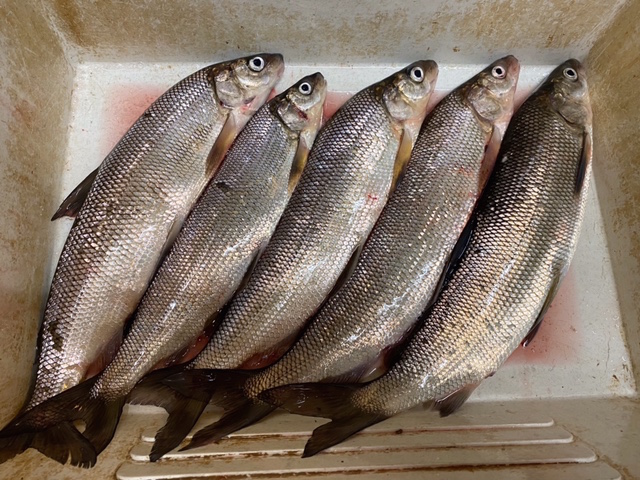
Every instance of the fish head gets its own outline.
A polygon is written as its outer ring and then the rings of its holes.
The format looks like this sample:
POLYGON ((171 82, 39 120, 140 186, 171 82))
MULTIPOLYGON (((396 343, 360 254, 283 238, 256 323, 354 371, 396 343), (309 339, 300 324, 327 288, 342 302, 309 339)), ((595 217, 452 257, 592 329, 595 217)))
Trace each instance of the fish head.
POLYGON ((592 115, 587 82, 587 76, 584 67, 578 60, 570 59, 558 66, 549 76, 539 89, 539 93, 547 97, 555 111, 561 115, 569 124, 577 126, 590 128, 592 115))
POLYGON ((461 87, 463 96, 472 108, 482 123, 486 123, 504 133, 513 113, 514 107, 514 96, 518 80, 520 68, 519 62, 513 55, 508 55, 494 62, 468 81, 461 87))
POLYGON ((415 140, 426 114, 426 110, 430 97, 434 90, 438 74, 438 66, 436 62, 429 60, 421 60, 411 64, 381 82, 382 89, 382 98, 387 111, 394 120, 403 124, 405 131, 415 140))
POLYGON ((299 132, 301 141, 306 147, 310 148, 322 123, 323 107, 327 92, 327 84, 323 75, 318 72, 301 79, 295 84, 272 100, 273 105, 277 114, 288 128, 295 132, 299 132))
POLYGON ((212 66, 209 75, 218 100, 221 106, 233 111, 239 110, 249 116, 263 105, 275 85, 280 79, 284 70, 284 60, 281 54, 273 54, 263 53, 217 64, 212 66))

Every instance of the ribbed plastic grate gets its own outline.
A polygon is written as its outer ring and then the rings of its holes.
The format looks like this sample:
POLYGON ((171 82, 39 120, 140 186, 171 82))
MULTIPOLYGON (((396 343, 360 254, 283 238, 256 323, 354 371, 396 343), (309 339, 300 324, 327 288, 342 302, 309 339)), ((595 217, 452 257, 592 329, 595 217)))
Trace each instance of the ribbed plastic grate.
MULTIPOLYGON (((538 412, 517 411, 510 405, 501 409, 499 405, 469 404, 455 415, 442 419, 432 412, 411 411, 369 428, 341 444, 313 457, 304 459, 300 456, 310 432, 325 420, 279 413, 216 444, 184 452, 172 451, 159 462, 150 463, 148 459, 155 431, 144 432, 140 443, 131 450, 131 459, 120 467, 116 475, 120 480, 213 478, 275 478, 300 476, 330 480, 364 478, 378 479, 383 476, 401 479, 475 479, 543 479, 610 480, 622 478, 617 472, 597 458, 591 448, 574 438, 572 434, 538 412)), ((206 413, 196 428, 217 420, 219 413, 206 413)))

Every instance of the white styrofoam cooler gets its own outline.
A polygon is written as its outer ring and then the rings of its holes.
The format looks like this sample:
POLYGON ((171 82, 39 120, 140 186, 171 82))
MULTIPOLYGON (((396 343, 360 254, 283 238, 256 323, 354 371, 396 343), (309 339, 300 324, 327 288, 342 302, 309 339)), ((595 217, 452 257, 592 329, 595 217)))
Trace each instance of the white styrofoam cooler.
POLYGON ((498 373, 483 384, 461 412, 443 421, 431 412, 413 411, 376 426, 324 454, 305 460, 298 458, 309 431, 324 420, 278 414, 222 443, 150 464, 145 460, 153 434, 165 419, 161 409, 128 407, 115 438, 91 472, 62 466, 31 450, 0 467, 0 478, 119 478, 168 478, 315 475, 333 479, 359 474, 372 479, 392 472, 398 478, 640 478, 640 405, 636 389, 640 378, 640 189, 638 124, 640 108, 637 83, 640 78, 640 0, 592 1, 458 0, 374 2, 209 0, 158 1, 5 0, 0 6, 0 345, 0 421, 3 425, 18 411, 29 387, 37 331, 53 270, 71 223, 68 219, 52 223, 48 220, 66 194, 98 164, 141 112, 169 86, 205 64, 260 51, 283 53, 288 67, 278 89, 283 89, 302 75, 321 70, 330 88, 327 110, 332 110, 349 95, 415 59, 436 59, 441 69, 435 101, 495 58, 511 52, 523 63, 517 96, 520 101, 556 64, 572 56, 587 62, 594 112, 594 175, 581 236, 572 267, 532 346, 518 350, 498 373))

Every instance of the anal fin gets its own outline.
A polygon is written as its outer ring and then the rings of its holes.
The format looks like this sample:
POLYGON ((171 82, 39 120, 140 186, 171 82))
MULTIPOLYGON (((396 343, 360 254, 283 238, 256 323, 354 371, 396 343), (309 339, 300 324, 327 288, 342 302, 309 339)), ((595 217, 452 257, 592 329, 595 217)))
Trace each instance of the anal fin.
POLYGON ((561 272, 558 272, 554 277, 548 291, 544 302, 539 314, 521 343, 522 347, 527 347, 532 342, 539 330, 545 315, 557 293, 561 280, 563 276, 561 272))
POLYGON ((122 329, 115 333, 111 340, 107 343, 98 356, 87 368, 83 380, 91 379, 102 372, 111 362, 117 353, 122 343, 124 330, 122 329))
POLYGON ((268 349, 257 353, 250 357, 241 364, 239 368, 241 370, 254 370, 266 368, 274 363, 282 357, 290 348, 299 336, 299 331, 293 332, 282 341, 268 349))

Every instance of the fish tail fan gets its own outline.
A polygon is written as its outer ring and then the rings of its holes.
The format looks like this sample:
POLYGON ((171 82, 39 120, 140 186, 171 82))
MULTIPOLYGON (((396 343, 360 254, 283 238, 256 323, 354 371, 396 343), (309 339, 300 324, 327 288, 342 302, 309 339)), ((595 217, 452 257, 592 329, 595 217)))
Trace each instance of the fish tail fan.
POLYGON ((92 379, 51 398, 25 412, 0 431, 0 464, 29 448, 33 448, 62 464, 69 462, 73 465, 88 468, 96 464, 97 452, 90 439, 82 435, 74 426, 74 422, 80 420, 84 422, 88 430, 104 422, 101 408, 97 414, 92 405, 94 400, 89 394, 96 380, 92 379))
POLYGON ((385 420, 387 416, 377 413, 365 412, 351 400, 352 395, 362 386, 350 385, 326 384, 298 384, 275 388, 261 393, 258 398, 271 404, 285 409, 295 414, 328 418, 332 421, 315 429, 304 450, 302 457, 309 457, 341 442, 367 427, 385 420))
POLYGON ((0 463, 3 463, 30 448, 36 449, 46 456, 62 464, 69 463, 74 466, 89 468, 95 465, 97 456, 94 448, 79 432, 72 424, 65 422, 34 432, 29 432, 0 438, 0 463))
POLYGON ((95 465, 97 458, 97 452, 90 442, 70 423, 61 423, 35 434, 32 441, 31 446, 50 458, 51 458, 64 465, 67 461, 72 465, 84 468, 90 468, 95 465))
POLYGON ((276 407, 262 402, 258 400, 246 399, 243 403, 225 413, 221 419, 214 423, 203 428, 195 433, 190 442, 181 451, 188 450, 210 444, 218 441, 230 434, 257 422, 276 409, 276 407))
POLYGON ((82 434, 93 446, 98 455, 111 443, 121 416, 126 397, 122 396, 114 400, 107 400, 100 398, 91 398, 86 400, 82 406, 82 419, 85 423, 86 427, 82 434))
POLYGON ((31 447, 35 433, 26 432, 28 433, 16 434, 0 438, 0 464, 5 462, 20 454, 31 447))
POLYGON ((150 460, 155 461, 180 445, 195 425, 203 410, 210 402, 228 408, 236 402, 238 398, 243 398, 242 386, 248 377, 248 373, 219 370, 184 370, 163 376, 159 372, 155 381, 149 380, 141 382, 138 397, 145 396, 149 399, 153 397, 162 398, 161 402, 148 402, 165 408, 169 415, 167 422, 158 432, 150 455, 150 460))
POLYGON ((208 404, 208 401, 200 400, 178 394, 174 396, 175 400, 167 410, 169 414, 167 422, 157 433, 150 454, 150 461, 154 462, 158 460, 167 453, 177 448, 180 444, 193 428, 201 414, 208 404))
POLYGON ((199 373, 179 377, 174 383, 176 387, 175 389, 164 383, 166 379, 183 372, 185 366, 175 366, 168 368, 154 371, 141 380, 130 394, 128 402, 134 404, 154 405, 165 409, 169 415, 166 424, 157 432, 150 456, 150 461, 154 462, 158 460, 164 455, 178 446, 191 430, 211 398, 211 384, 205 379, 199 377, 202 371, 192 370, 199 373), (189 382, 202 384, 202 388, 192 388, 188 386, 189 382), (189 396, 179 392, 178 389, 189 393, 189 396), (198 379, 192 379, 193 375, 198 375, 198 379))

